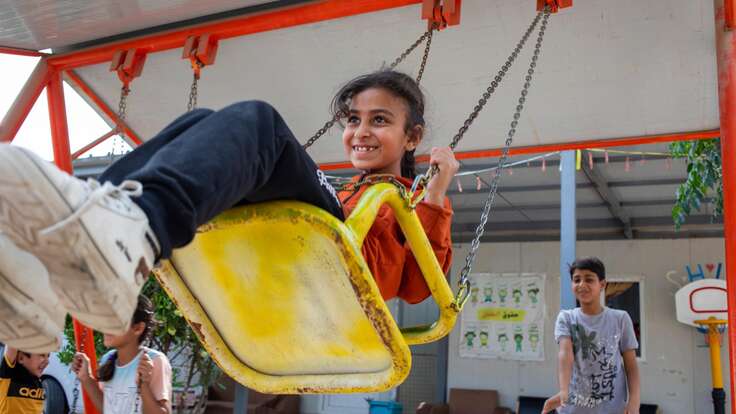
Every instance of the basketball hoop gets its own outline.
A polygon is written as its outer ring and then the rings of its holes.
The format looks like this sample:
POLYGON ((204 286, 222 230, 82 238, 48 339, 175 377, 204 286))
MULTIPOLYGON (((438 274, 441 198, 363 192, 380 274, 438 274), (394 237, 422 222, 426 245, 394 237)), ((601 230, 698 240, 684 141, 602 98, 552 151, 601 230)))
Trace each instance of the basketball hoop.
POLYGON ((677 320, 682 323, 695 327, 701 332, 705 334, 710 353, 712 384, 713 384, 712 395, 715 414, 725 414, 725 393, 723 386, 721 359, 721 336, 727 325, 727 304, 726 281, 722 279, 701 279, 688 284, 677 291, 675 296, 677 320))

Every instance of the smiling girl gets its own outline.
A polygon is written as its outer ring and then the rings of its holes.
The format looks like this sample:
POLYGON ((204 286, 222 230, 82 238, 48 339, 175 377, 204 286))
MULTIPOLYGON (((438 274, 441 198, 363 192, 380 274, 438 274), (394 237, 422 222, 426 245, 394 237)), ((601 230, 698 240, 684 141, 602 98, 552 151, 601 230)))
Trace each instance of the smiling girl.
MULTIPOLYGON (((71 281, 83 281, 84 290, 92 298, 82 313, 73 300, 61 300, 66 310, 86 324, 105 333, 119 334, 127 330, 139 290, 153 265, 192 240, 198 227, 232 206, 274 200, 297 200, 315 205, 342 220, 350 213, 367 187, 337 194, 275 109, 262 101, 239 102, 218 111, 197 109, 179 117, 151 139, 113 164, 100 178, 100 182, 77 180, 22 148, 0 144, 0 191, 0 198, 10 209, 26 209, 23 221, 0 221, 0 230, 40 258, 58 281, 51 286, 70 286, 71 281), (22 237, 29 232, 45 234, 36 242, 22 237), (45 243, 47 239, 63 241, 55 244, 45 243)), ((414 152, 425 135, 424 98, 415 80, 396 71, 378 71, 349 81, 334 97, 332 108, 345 127, 341 140, 347 157, 360 173, 355 180, 370 174, 388 174, 409 187, 415 175, 414 152)), ((384 206, 365 240, 362 251, 384 298, 400 297, 413 304, 426 298, 430 293, 392 212, 384 206)), ((459 165, 449 148, 432 148, 429 162, 440 170, 427 185, 427 196, 415 209, 441 266, 446 272, 451 260, 450 226, 452 213, 446 192, 459 165)))

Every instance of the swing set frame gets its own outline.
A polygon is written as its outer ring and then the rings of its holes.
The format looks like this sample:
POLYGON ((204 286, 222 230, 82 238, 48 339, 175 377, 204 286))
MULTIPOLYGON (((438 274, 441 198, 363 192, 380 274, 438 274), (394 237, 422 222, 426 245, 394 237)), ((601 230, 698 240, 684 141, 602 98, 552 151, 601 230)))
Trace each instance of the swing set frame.
MULTIPOLYGON (((141 72, 147 54, 184 47, 193 38, 205 39, 209 42, 384 10, 422 4, 422 18, 441 29, 459 23, 461 0, 324 0, 272 10, 222 21, 204 23, 164 33, 156 33, 58 55, 52 55, 30 50, 0 47, 0 53, 41 58, 6 115, 0 123, 0 142, 12 142, 43 90, 47 90, 47 100, 55 164, 71 173, 73 160, 116 134, 118 127, 131 145, 139 145, 144 141, 73 71, 81 67, 108 62, 116 62, 111 69, 116 71, 125 84, 133 81, 141 72), (117 127, 74 153, 70 150, 63 86, 63 79, 71 83, 117 127)), ((598 139, 577 138, 566 143, 512 148, 509 155, 533 154, 559 151, 705 139, 721 138, 724 208, 725 261, 727 265, 736 266, 736 129, 736 32, 736 0, 714 0, 716 13, 716 40, 720 118, 720 129, 691 132, 598 139)), ((736 414, 736 329, 728 329, 731 388, 732 413, 736 414)), ((94 342, 91 331, 75 321, 74 328, 78 349, 94 350, 94 342), (83 345, 78 342, 83 336, 87 342, 83 345)), ((736 326, 736 277, 728 278, 728 326, 736 326)), ((455 153, 458 159, 495 157, 501 155, 501 148, 455 153)), ((558 9, 572 6, 572 0, 537 0, 537 9, 549 6, 554 13, 558 9)), ((320 165, 325 170, 349 168, 348 163, 331 163, 320 165)), ((194 56, 213 64, 215 50, 194 56)), ((85 395, 85 413, 97 413, 85 395)), ((94 352, 90 351, 92 363, 96 365, 94 352)), ((427 161, 426 157, 418 157, 418 162, 427 161)))

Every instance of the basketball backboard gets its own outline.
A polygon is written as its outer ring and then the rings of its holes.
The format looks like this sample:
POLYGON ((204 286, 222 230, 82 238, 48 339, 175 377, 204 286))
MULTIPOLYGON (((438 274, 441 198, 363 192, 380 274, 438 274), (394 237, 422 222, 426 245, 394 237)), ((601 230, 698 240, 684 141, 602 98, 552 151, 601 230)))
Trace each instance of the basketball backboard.
POLYGON ((706 320, 712 317, 718 319, 727 320, 727 298, 726 281, 722 279, 701 279, 688 284, 677 291, 675 296, 677 320, 682 323, 695 327, 699 327, 695 320, 706 320))

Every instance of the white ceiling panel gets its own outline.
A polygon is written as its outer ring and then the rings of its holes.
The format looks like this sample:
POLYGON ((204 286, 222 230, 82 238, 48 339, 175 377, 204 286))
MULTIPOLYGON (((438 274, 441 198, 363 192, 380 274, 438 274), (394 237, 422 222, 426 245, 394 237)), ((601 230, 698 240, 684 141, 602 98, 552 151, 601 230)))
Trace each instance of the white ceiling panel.
POLYGON ((270 3, 280 3, 273 0, 214 0, 202 1, 180 0, 100 0, 96 1, 48 0, 0 0, 0 46, 37 50, 64 47, 108 37, 238 9, 270 3))
MULTIPOLYGON (((687 0, 623 1, 591 0, 579 2, 551 18, 544 47, 514 145, 521 146, 714 128, 718 127, 713 3, 687 0)), ((338 85, 357 75, 370 71, 393 59, 422 33, 426 24, 419 19, 419 6, 411 6, 221 41, 216 65, 205 68, 200 86, 200 105, 217 109, 239 100, 258 99, 269 101, 278 108, 299 139, 304 141, 328 119, 327 106, 338 85)), ((429 142, 424 145, 446 145, 535 14, 533 0, 464 0, 462 23, 437 34, 423 83, 428 95, 429 142)), ((191 75, 188 63, 180 59, 180 49, 149 55, 142 77, 134 81, 128 108, 129 124, 144 138, 149 138, 185 109, 191 75)), ((459 146, 460 151, 496 148, 503 142, 529 59, 529 50, 522 56, 459 146)), ((80 74, 109 104, 117 103, 120 84, 103 64, 79 69, 80 74)), ((309 151, 319 163, 344 160, 335 130, 309 151)), ((400 69, 414 71, 420 56, 413 56, 400 69)))

